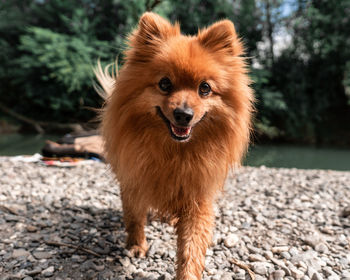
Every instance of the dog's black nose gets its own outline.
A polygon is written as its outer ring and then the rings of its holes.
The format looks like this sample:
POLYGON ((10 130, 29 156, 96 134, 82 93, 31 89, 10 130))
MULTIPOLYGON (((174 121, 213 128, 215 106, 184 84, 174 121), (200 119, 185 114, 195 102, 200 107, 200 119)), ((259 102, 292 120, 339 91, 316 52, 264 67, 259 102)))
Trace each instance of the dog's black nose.
POLYGON ((176 108, 173 112, 174 117, 177 124, 183 126, 187 126, 192 119, 194 114, 193 110, 190 108, 176 108))

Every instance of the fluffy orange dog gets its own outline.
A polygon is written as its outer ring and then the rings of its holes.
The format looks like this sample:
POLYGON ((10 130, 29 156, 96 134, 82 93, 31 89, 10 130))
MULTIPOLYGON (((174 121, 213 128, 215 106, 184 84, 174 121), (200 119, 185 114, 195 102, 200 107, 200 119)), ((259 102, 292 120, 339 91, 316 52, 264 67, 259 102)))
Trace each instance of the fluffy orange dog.
POLYGON ((162 215, 176 217, 177 245, 177 279, 201 279, 206 250, 211 241, 211 234, 214 221, 212 205, 217 193, 221 190, 230 167, 239 163, 247 147, 249 139, 253 96, 245 64, 242 45, 236 34, 233 23, 227 20, 220 21, 206 29, 199 31, 197 36, 188 36, 182 35, 178 24, 173 25, 161 17, 153 13, 145 13, 140 19, 138 27, 129 37, 129 47, 125 54, 125 63, 115 80, 100 68, 96 73, 102 86, 109 96, 103 112, 102 131, 105 142, 106 157, 117 177, 120 184, 126 230, 128 234, 127 246, 135 255, 144 256, 148 248, 144 232, 147 213, 151 209, 162 215))

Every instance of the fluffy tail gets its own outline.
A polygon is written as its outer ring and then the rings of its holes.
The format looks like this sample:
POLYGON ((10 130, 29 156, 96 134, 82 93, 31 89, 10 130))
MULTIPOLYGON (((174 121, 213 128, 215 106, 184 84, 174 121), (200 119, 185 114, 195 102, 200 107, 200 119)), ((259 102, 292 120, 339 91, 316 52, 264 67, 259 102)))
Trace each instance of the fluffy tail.
POLYGON ((95 81, 93 85, 97 93, 105 100, 112 95, 114 88, 116 79, 118 75, 118 65, 117 60, 113 63, 109 64, 103 69, 101 65, 100 60, 98 60, 97 65, 93 70, 96 77, 98 81, 98 85, 95 81), (109 70, 112 66, 112 69, 111 74, 109 70))

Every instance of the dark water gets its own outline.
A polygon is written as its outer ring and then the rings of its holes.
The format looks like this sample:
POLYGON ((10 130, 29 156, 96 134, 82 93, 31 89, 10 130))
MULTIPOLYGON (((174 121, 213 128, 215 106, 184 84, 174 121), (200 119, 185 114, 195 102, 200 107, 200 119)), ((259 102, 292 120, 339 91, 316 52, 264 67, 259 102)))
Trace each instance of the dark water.
MULTIPOLYGON (((263 145, 251 147, 244 164, 252 166, 259 166, 264 165, 270 167, 303 168, 301 169, 322 169, 345 170, 350 171, 350 149, 319 148, 298 146, 280 145, 263 145)), ((0 155, 14 156, 14 155, 39 153, 44 144, 45 140, 57 140, 61 136, 53 135, 30 135, 11 134, 7 135, 0 135, 0 155)))
POLYGON ((26 135, 20 134, 4 134, 0 136, 0 155, 7 156, 24 155, 28 155, 36 153, 41 153, 41 150, 44 145, 46 140, 50 140, 55 141, 60 138, 60 136, 54 135, 30 135, 24 134, 26 135))
POLYGON ((264 165, 268 167, 283 167, 288 168, 311 169, 328 169, 350 171, 350 149, 321 148, 301 146, 283 145, 264 145, 260 146, 253 146, 250 150, 245 161, 245 165, 256 166, 264 165))

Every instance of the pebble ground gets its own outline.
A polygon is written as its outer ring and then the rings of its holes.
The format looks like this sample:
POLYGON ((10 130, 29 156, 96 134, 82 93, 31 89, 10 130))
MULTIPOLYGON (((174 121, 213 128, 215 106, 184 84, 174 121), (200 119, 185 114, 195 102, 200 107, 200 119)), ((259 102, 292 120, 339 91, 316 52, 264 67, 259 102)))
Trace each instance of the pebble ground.
MULTIPOLYGON (((132 258, 125 249, 125 236, 118 188, 106 164, 97 163, 71 168, 46 167, 36 163, 22 163, 7 157, 0 157, 0 280, 19 279, 29 280, 38 279, 70 280, 109 279, 121 280, 140 279, 173 279, 174 273, 176 235, 172 227, 158 221, 150 221, 145 229, 150 247, 147 258, 141 259, 132 258)), ((250 279, 246 270, 237 265, 237 260, 241 261, 255 273, 257 280, 266 279, 272 280, 289 279, 317 280, 321 279, 338 280, 350 280, 350 172, 243 167, 232 174, 226 182, 225 191, 220 197, 215 208, 216 222, 212 247, 207 251, 206 264, 202 279, 250 279)))

